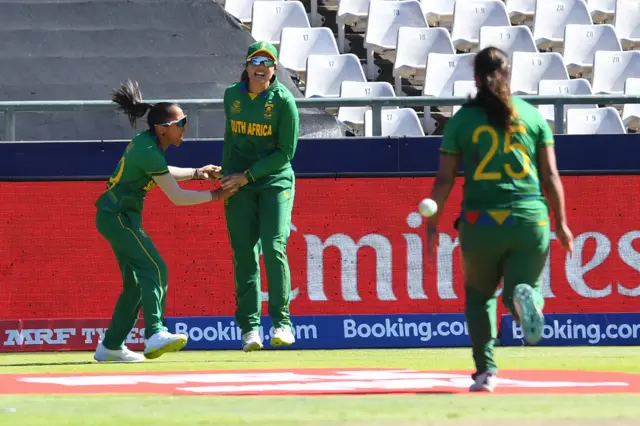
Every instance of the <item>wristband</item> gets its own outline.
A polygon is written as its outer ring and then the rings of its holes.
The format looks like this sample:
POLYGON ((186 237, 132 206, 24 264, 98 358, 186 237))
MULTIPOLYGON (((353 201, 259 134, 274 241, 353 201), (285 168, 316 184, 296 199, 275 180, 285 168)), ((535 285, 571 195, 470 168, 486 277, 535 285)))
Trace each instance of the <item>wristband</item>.
POLYGON ((252 182, 255 181, 252 174, 251 175, 250 169, 247 169, 244 173, 244 175, 247 179, 248 182, 252 182))

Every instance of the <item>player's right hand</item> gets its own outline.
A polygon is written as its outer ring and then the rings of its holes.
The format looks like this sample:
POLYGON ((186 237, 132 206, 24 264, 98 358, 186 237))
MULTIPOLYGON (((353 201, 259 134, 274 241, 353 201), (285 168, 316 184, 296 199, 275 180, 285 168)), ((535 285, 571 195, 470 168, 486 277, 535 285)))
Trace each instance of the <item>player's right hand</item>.
POLYGON ((219 195, 219 199, 221 200, 225 200, 229 198, 235 194, 238 190, 238 188, 226 189, 221 188, 217 190, 217 191, 219 195))
POLYGON ((207 180, 217 180, 222 178, 223 176, 221 172, 221 166, 213 165, 209 164, 211 165, 204 166, 198 169, 198 174, 202 176, 207 180))
POLYGON ((558 227, 556 231, 556 235, 562 247, 569 253, 573 253, 573 236, 569 228, 566 224, 562 224, 562 225, 558 227))

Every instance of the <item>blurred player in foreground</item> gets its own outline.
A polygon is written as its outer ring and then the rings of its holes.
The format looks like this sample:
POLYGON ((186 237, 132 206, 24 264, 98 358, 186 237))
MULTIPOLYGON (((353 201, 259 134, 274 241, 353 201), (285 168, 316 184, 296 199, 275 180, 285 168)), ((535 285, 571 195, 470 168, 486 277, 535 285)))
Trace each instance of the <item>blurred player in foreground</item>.
POLYGON ((236 190, 195 191, 182 189, 176 182, 193 179, 215 179, 221 177, 219 166, 209 165, 198 169, 167 166, 164 151, 171 145, 180 146, 188 120, 179 105, 164 102, 153 105, 144 102, 137 84, 129 81, 114 92, 113 100, 128 117, 134 129, 137 120, 147 114, 148 129, 136 135, 126 149, 108 182, 107 189, 95 203, 97 208, 96 225, 99 232, 110 243, 122 274, 123 290, 117 302, 110 324, 93 357, 98 361, 140 362, 146 358, 154 359, 168 352, 178 351, 186 345, 188 336, 169 333, 163 323, 168 284, 167 267, 150 238, 143 229, 141 215, 146 194, 157 185, 175 205, 192 205, 222 200, 236 190), (123 344, 136 321, 142 306, 145 328, 145 343, 144 356, 131 351, 123 344))
POLYGON ((497 307, 496 296, 499 283, 503 278, 502 301, 522 328, 524 337, 529 344, 537 344, 541 338, 544 324, 544 300, 540 291, 542 271, 548 255, 550 243, 550 226, 549 209, 542 190, 546 193, 555 218, 557 237, 565 251, 573 252, 573 238, 566 221, 564 193, 556 164, 553 133, 538 109, 521 99, 511 96, 508 58, 501 50, 490 47, 478 53, 475 59, 475 78, 478 94, 463 106, 446 124, 441 149, 440 168, 430 197, 438 204, 438 211, 426 221, 429 256, 437 244, 437 222, 452 189, 461 160, 465 177, 462 211, 456 222, 459 233, 466 297, 465 315, 471 340, 476 371, 472 376, 475 382, 470 391, 494 391, 497 366, 494 360, 494 346, 497 333, 497 307))
POLYGON ((290 303, 291 279, 286 249, 290 231, 295 188, 295 177, 291 164, 297 146, 299 127, 299 115, 293 95, 276 77, 277 50, 271 43, 257 42, 249 46, 240 82, 232 84, 224 92, 224 106, 226 121, 223 154, 223 171, 222 188, 240 190, 225 202, 226 221, 233 253, 236 300, 236 319, 242 331, 242 349, 246 352, 263 349, 263 342, 259 333, 262 304, 259 263, 262 248, 268 284, 269 312, 275 331, 271 339, 271 346, 288 346, 295 342, 289 308, 290 303))

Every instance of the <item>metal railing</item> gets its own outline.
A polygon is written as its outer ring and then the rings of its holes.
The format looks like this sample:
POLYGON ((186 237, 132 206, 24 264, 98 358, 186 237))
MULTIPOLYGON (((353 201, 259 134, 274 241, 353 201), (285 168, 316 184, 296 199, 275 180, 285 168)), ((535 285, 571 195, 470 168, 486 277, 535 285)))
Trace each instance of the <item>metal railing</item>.
MULTIPOLYGON (((381 136, 381 116, 383 107, 413 107, 452 106, 461 105, 467 101, 467 97, 443 97, 408 96, 404 97, 346 98, 296 98, 296 103, 299 109, 314 108, 361 107, 366 106, 372 108, 372 131, 374 136, 381 136)), ((16 141, 15 126, 15 115, 19 112, 70 111, 115 111, 115 105, 109 101, 21 101, 17 102, 0 102, 0 111, 4 111, 5 141, 16 141)), ((636 104, 640 103, 640 95, 580 95, 550 96, 526 95, 520 97, 534 105, 554 105, 555 134, 564 134, 564 105, 590 104, 605 105, 636 104)), ((184 99, 164 100, 146 100, 152 104, 161 101, 168 101, 178 103, 185 109, 190 119, 190 127, 198 139, 198 122, 199 112, 205 110, 219 110, 223 108, 223 99, 184 99)))

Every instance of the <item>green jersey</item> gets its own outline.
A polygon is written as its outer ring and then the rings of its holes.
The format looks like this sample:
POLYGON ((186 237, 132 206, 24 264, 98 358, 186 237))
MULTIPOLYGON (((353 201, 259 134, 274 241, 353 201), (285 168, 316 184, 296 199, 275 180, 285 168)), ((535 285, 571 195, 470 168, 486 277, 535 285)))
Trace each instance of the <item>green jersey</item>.
POLYGON ((510 132, 506 134, 503 130, 493 127, 482 110, 477 106, 465 105, 451 118, 445 127, 443 139, 440 150, 442 154, 461 155, 465 179, 463 196, 461 220, 471 223, 490 225, 530 224, 546 225, 549 220, 548 206, 541 189, 538 171, 537 156, 538 149, 545 146, 553 146, 554 140, 552 131, 538 109, 520 98, 514 97, 512 101, 515 113, 510 132))
POLYGON ((294 98, 290 91, 276 79, 266 90, 259 94, 248 93, 246 82, 235 83, 228 87, 224 94, 224 106, 226 121, 222 164, 223 174, 245 173, 251 182, 266 176, 291 168, 290 162, 293 158, 296 150, 299 130, 299 117, 294 98))
POLYGON ((155 137, 148 131, 143 131, 134 137, 125 150, 106 186, 107 190, 98 199, 95 204, 100 210, 117 213, 124 212, 141 212, 146 194, 157 185, 152 177, 169 173, 168 166, 162 149, 158 147, 155 137))

